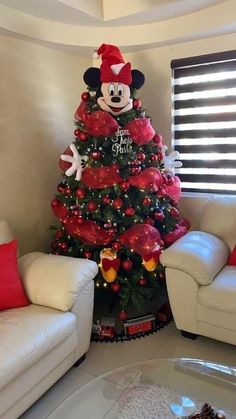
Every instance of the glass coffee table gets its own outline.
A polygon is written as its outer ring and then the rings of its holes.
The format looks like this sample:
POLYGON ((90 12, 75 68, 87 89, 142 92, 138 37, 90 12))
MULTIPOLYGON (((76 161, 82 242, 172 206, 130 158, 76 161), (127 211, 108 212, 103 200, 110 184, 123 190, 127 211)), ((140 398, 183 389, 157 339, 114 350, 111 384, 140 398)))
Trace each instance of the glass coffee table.
POLYGON ((213 362, 198 359, 181 358, 177 359, 157 359, 141 362, 111 371, 93 380, 82 386, 60 404, 47 418, 52 419, 159 419, 169 419, 179 417, 171 412, 170 405, 176 402, 180 396, 185 396, 193 401, 196 408, 195 413, 199 413, 203 404, 208 403, 215 409, 222 409, 225 413, 227 419, 236 419, 236 367, 218 364, 213 362))

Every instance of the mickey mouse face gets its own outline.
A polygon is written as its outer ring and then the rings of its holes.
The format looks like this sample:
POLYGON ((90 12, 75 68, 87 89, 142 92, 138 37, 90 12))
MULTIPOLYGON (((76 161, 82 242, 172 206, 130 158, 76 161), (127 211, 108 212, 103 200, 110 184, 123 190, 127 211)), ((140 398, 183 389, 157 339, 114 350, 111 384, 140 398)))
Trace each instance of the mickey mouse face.
POLYGON ((96 100, 101 109, 110 113, 113 115, 119 115, 133 108, 133 100, 130 96, 130 87, 126 84, 115 82, 108 83, 102 83, 101 87, 101 91, 102 95, 96 100))

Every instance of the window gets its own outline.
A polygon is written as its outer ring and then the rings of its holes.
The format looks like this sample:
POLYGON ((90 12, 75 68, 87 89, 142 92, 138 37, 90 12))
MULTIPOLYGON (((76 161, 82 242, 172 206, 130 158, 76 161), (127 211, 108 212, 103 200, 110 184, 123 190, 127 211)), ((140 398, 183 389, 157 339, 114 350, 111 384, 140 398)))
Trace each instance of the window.
POLYGON ((218 53, 189 58, 173 60, 171 64, 173 75, 173 124, 174 146, 175 150, 179 151, 183 167, 176 171, 181 180, 183 191, 231 194, 236 194, 236 51, 218 53))

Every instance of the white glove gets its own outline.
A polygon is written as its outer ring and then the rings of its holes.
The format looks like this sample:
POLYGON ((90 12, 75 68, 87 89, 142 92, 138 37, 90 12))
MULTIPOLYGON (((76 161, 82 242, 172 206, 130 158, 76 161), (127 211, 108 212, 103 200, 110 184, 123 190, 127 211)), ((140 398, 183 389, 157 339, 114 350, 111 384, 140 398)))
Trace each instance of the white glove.
POLYGON ((174 176, 175 174, 175 168, 179 168, 182 167, 182 162, 175 160, 180 158, 179 152, 178 151, 174 151, 167 155, 165 154, 168 149, 167 146, 163 146, 162 149, 163 154, 164 152, 164 157, 161 163, 163 164, 167 172, 174 176))
POLYGON ((73 154, 72 156, 64 154, 61 155, 61 159, 64 161, 71 163, 71 165, 65 172, 66 175, 69 176, 73 175, 76 171, 76 175, 75 178, 78 182, 81 178, 82 172, 86 165, 86 161, 87 161, 89 157, 87 156, 80 156, 74 144, 73 143, 69 146, 73 154))

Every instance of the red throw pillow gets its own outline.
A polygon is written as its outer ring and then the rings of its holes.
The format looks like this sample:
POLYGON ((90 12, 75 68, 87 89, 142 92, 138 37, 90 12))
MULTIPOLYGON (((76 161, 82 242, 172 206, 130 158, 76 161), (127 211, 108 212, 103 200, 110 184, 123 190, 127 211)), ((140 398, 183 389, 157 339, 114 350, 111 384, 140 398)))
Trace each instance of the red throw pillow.
POLYGON ((230 265, 236 266, 236 244, 228 260, 227 264, 230 265))
POLYGON ((20 307, 25 306, 30 304, 25 294, 21 280, 19 274, 17 263, 17 241, 13 239, 13 241, 0 245, 0 311, 12 308, 20 307))

